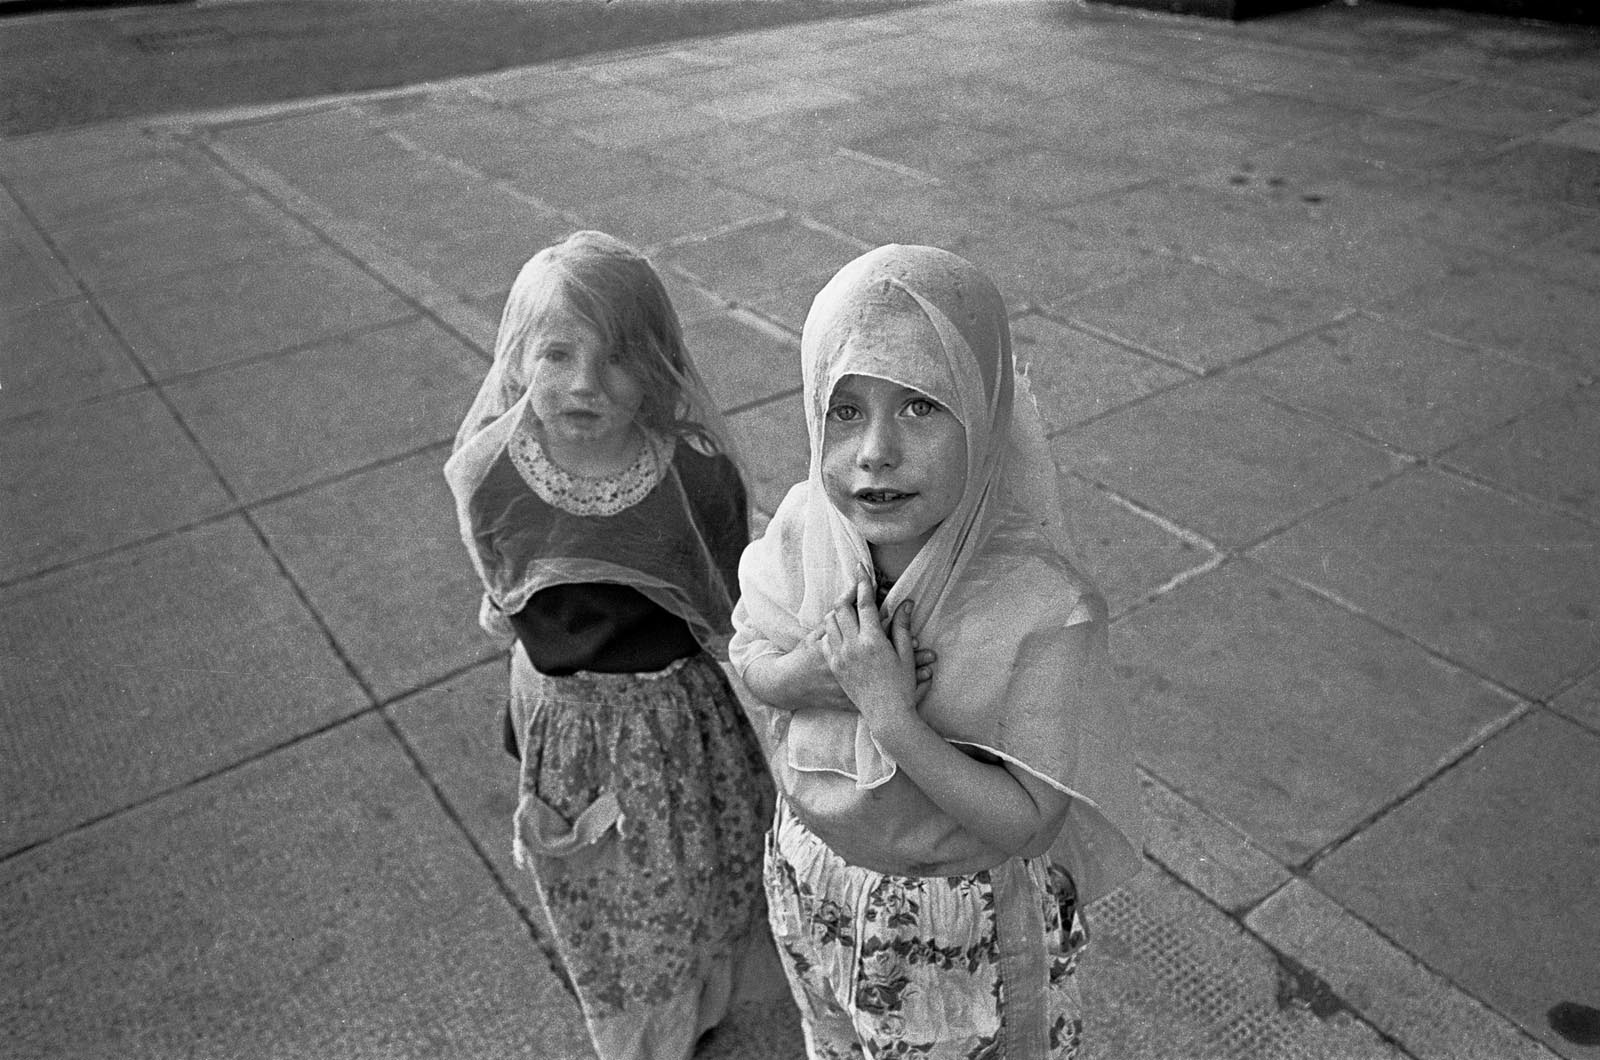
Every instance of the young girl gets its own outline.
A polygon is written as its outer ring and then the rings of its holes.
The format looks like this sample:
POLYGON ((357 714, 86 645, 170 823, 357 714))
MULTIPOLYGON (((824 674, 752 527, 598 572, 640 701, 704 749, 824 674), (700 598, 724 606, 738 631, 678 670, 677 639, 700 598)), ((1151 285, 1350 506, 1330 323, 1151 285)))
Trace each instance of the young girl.
POLYGON ((1075 1055, 1082 1029, 1074 968, 1085 935, 1075 909, 1138 870, 1138 801, 1126 716, 1108 688, 1106 608, 1092 587, 1069 563, 1051 462, 1037 409, 1014 369, 1005 310, 996 288, 967 261, 930 247, 889 246, 863 255, 836 275, 815 300, 801 338, 804 399, 811 444, 810 477, 790 491, 766 532, 742 557, 732 659, 756 703, 749 708, 765 738, 781 796, 765 864, 770 915, 813 1058, 915 1056, 1034 1060, 1075 1055), (929 677, 915 645, 933 654, 929 677))
POLYGON ((748 539, 746 498, 722 422, 684 348, 680 327, 660 279, 641 254, 601 232, 580 232, 534 256, 518 275, 502 316, 493 365, 459 433, 445 472, 455 498, 462 533, 486 591, 480 619, 491 633, 515 633, 507 736, 521 752, 520 795, 514 825, 516 861, 532 874, 554 932, 555 957, 577 996, 596 1052, 604 1060, 689 1057, 699 1035, 722 1019, 746 944, 760 939, 760 835, 772 808, 771 786, 757 744, 714 654, 725 650, 738 557, 748 539))

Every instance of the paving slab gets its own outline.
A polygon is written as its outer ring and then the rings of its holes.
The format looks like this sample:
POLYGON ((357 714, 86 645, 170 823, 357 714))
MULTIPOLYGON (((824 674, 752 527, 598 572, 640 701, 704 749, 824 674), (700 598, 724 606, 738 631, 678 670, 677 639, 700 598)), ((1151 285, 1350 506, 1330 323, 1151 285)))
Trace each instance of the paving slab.
POLYGON ((1296 866, 1345 836, 1511 719, 1520 703, 1469 674, 1440 663, 1415 646, 1297 588, 1236 562, 1191 580, 1115 624, 1116 658, 1136 719, 1138 760, 1150 773, 1242 831, 1284 863, 1296 866))
POLYGON ((732 308, 713 314, 694 317, 684 324, 684 337, 689 353, 719 409, 724 410, 767 401, 778 395, 795 391, 801 386, 799 340, 751 313, 732 308))
POLYGON ((1593 457, 1600 449, 1600 393, 1593 386, 1571 392, 1540 406, 1489 433, 1460 444, 1442 456, 1444 462, 1507 488, 1559 506, 1594 521, 1600 521, 1600 469, 1593 457))
POLYGON ((1413 454, 1432 455, 1464 438, 1487 431, 1574 387, 1574 379, 1475 349, 1464 348, 1361 316, 1325 327, 1226 373, 1227 382, 1256 389, 1295 407, 1327 417, 1376 440, 1413 454))
POLYGON ((77 403, 0 423, 0 450, 7 454, 0 466, 0 488, 9 499, 1 515, 5 532, 0 535, 0 580, 10 581, 192 523, 227 509, 233 502, 200 451, 155 392, 142 389, 85 403, 77 403))
POLYGON ((0 817, 0 849, 9 854, 238 762, 362 708, 367 704, 323 635, 249 528, 235 517, 7 590, 0 604, 0 697, 7 705, 3 725, 7 750, 0 776, 5 812, 0 817))
POLYGON ((1200 539, 1163 523, 1112 494, 1075 477, 1057 473, 1067 531, 1077 559, 1105 597, 1114 617, 1153 597, 1180 580, 1216 565, 1222 558, 1200 539))
POLYGON ((1312 518, 1259 547, 1253 554, 1269 567, 1326 592, 1457 662, 1532 698, 1546 695, 1593 668, 1600 656, 1594 636, 1594 602, 1600 592, 1600 553, 1596 528, 1572 518, 1532 508, 1491 489, 1431 470, 1416 470, 1312 518))
POLYGON ((1548 1060, 1555 1055, 1515 1025, 1422 964, 1301 879, 1295 879, 1249 915, 1245 923, 1275 949, 1316 973, 1349 1005, 1419 1060, 1548 1060))
POLYGON ((1299 520, 1317 509, 1364 490, 1401 468, 1399 458, 1329 427, 1215 382, 1198 382, 1168 390, 1084 426, 1065 431, 1052 439, 1052 450, 1061 466, 1096 481, 1210 540, 1230 545, 1242 545, 1299 520))
POLYGON ((326 342, 271 359, 187 377, 168 386, 167 393, 232 489, 244 502, 259 500, 451 438, 482 379, 484 364, 471 349, 428 320, 417 320, 326 342))
POLYGON ((1600 895, 1591 884, 1600 876, 1600 848, 1595 843, 1593 806, 1600 804, 1600 771, 1594 770, 1600 735, 1541 711, 1526 718, 1318 865, 1312 877, 1317 886, 1449 980, 1512 1019, 1559 1054, 1578 1059, 1589 1051, 1559 1037, 1546 1022, 1548 1010, 1565 1000, 1595 1006, 1600 961, 1587 928, 1600 921, 1600 895))
POLYGON ((81 170, 32 174, 17 178, 12 185, 13 194, 48 228, 79 226, 149 209, 172 208, 203 201, 231 198, 239 193, 239 186, 207 160, 176 144, 163 153, 129 159, 125 164, 112 167, 88 167, 81 170))
POLYGON ((1289 870, 1238 828, 1206 812, 1202 807, 1152 777, 1140 775, 1145 813, 1145 847, 1148 857, 1221 909, 1235 913, 1249 909, 1291 881, 1289 870))
POLYGON ((707 287, 757 311, 798 335, 815 294, 838 269, 868 248, 784 217, 669 248, 655 258, 688 274, 707 287))
POLYGON ((766 197, 734 190, 698 177, 662 176, 619 195, 588 204, 581 210, 585 224, 613 234, 637 246, 648 247, 730 227, 772 215, 773 207, 766 197))
POLYGON ((0 195, 0 310, 36 308, 48 302, 77 296, 81 292, 75 280, 32 223, 8 195, 0 195))
POLYGON ((69 405, 124 389, 142 386, 146 379, 95 307, 85 300, 47 301, 41 308, 0 309, 0 419, 9 419, 39 410, 69 405))
POLYGON ((1600 219, 1591 220, 1582 215, 1570 215, 1561 232, 1527 247, 1519 248, 1514 258, 1564 280, 1595 290, 1600 290, 1600 219))
POLYGON ((1191 890, 1151 868, 1130 885, 1089 906, 1087 913, 1091 942, 1080 967, 1086 1019, 1083 1056, 1091 1060, 1139 1056, 1143 1060, 1217 1060, 1224 1057, 1257 1060, 1397 1060, 1405 1054, 1387 1042, 1314 979, 1280 963, 1271 951, 1191 890))
POLYGON ((369 717, 65 838, 0 864, 0 890, 8 910, 0 966, 11 996, 0 1028, 11 1056, 284 1056, 323 1055, 404 1057, 533 1054, 563 1060, 587 1057, 587 1044, 555 1021, 540 1018, 559 988, 541 968, 505 900, 386 727, 369 717))
POLYGON ((1600 301, 1591 289, 1565 282, 1560 276, 1527 267, 1505 264, 1464 270, 1455 275, 1434 280, 1407 295, 1379 304, 1379 311, 1388 316, 1463 341, 1498 349, 1537 364, 1561 371, 1592 376, 1600 373, 1600 301))
POLYGON ((99 303, 140 362, 155 380, 259 357, 414 316, 416 308, 349 259, 325 246, 310 245, 270 258, 253 258, 197 272, 116 288, 100 295, 99 303))
POLYGON ((1242 276, 1223 274, 1210 267, 1183 262, 1163 261, 1143 270, 1130 279, 1071 297, 1049 307, 1051 312, 1199 373, 1208 373, 1261 352, 1334 319, 1342 312, 1338 300, 1264 285, 1242 276))
POLYGON ((243 196, 148 208, 56 230, 56 246, 69 267, 94 288, 130 283, 147 283, 156 278, 218 267, 256 255, 269 255, 311 243, 315 236, 257 195, 243 196))
POLYGON ((449 449, 440 446, 390 464, 384 464, 252 511, 268 542, 358 672, 380 700, 388 700, 484 658, 494 647, 476 624, 481 589, 460 536, 451 495, 441 472, 449 449))
POLYGON ((1095 418, 1161 390, 1186 382, 1193 377, 1189 373, 1088 333, 1032 314, 1011 321, 1013 349, 1019 371, 1027 374, 1034 395, 1040 406, 1048 434, 1095 418))
POLYGON ((792 486, 806 478, 809 458, 809 441, 800 394, 797 390, 729 416, 728 421, 736 441, 746 453, 760 454, 750 471, 749 490, 752 510, 769 517, 792 486))
POLYGON ((1600 207, 1600 153, 1583 146, 1543 141, 1519 141, 1489 156, 1475 160, 1470 166, 1455 167, 1448 174, 1452 182, 1463 186, 1510 195, 1548 198, 1588 210, 1600 207))
POLYGON ((1555 698, 1551 704, 1553 710, 1600 733, 1600 672, 1599 670, 1555 698))

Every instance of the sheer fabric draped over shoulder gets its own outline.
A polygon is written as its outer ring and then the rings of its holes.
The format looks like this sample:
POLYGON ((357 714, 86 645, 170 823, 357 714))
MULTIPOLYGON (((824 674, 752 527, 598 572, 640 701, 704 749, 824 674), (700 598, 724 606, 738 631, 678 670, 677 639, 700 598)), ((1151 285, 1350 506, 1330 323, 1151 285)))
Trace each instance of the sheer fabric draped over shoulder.
MULTIPOLYGON (((968 473, 960 501, 892 587, 881 608, 886 617, 904 600, 914 600, 913 633, 939 656, 920 712, 933 728, 956 745, 1009 762, 1073 796, 1072 809, 1050 856, 1072 872, 1086 898, 1105 892, 1138 870, 1141 825, 1127 711, 1109 671, 1106 607, 1093 585, 1074 567, 1043 425, 1025 378, 1016 374, 1004 304, 992 282, 966 260, 936 248, 893 245, 867 253, 843 268, 815 298, 802 337, 803 398, 811 448, 808 479, 791 488, 763 536, 743 553, 731 656, 738 673, 758 656, 794 648, 872 561, 867 541, 827 500, 821 473, 825 416, 833 389, 845 375, 871 375, 921 392, 953 412, 965 428, 968 473), (932 337, 916 345, 887 339, 906 330, 883 326, 888 315, 915 315, 932 337)), ((941 812, 901 774, 853 713, 816 709, 783 712, 746 697, 782 791, 799 819, 849 861, 884 872, 929 875, 976 871, 1005 858, 941 812)))

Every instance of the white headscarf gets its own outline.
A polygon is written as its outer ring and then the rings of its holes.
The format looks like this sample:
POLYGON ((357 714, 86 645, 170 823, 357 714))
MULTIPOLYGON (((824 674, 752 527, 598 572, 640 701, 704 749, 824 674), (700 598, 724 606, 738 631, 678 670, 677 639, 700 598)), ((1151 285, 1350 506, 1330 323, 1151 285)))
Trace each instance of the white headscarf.
POLYGON ((486 591, 479 620, 491 634, 512 635, 506 617, 519 612, 534 593, 559 583, 595 582, 628 585, 686 622, 703 648, 724 656, 736 584, 737 553, 747 534, 743 488, 725 424, 683 346, 679 324, 658 275, 637 250, 603 233, 584 231, 538 253, 520 270, 503 311, 493 363, 457 434, 445 474, 455 499, 460 531, 486 591), (546 502, 505 466, 509 446, 539 434, 524 356, 553 290, 580 294, 575 306, 603 331, 621 318, 626 326, 610 340, 633 347, 626 355, 652 366, 665 422, 639 424, 662 456, 659 482, 642 501, 611 516, 574 515, 546 502), (605 300, 635 298, 645 309, 619 312, 605 300), (673 455, 678 440, 691 444, 696 453, 673 455), (704 452, 727 456, 727 461, 694 460, 704 452))
MULTIPOLYGON (((1072 567, 1055 478, 1038 411, 1025 380, 1016 376, 1003 300, 991 282, 969 262, 936 248, 888 245, 845 265, 815 299, 801 339, 804 400, 811 445, 809 479, 791 489, 767 530, 743 555, 731 658, 739 671, 760 653, 793 649, 872 563, 868 544, 826 497, 821 471, 825 414, 834 388, 845 375, 872 375, 920 391, 949 409, 965 428, 968 472, 961 499, 895 583, 882 607, 887 616, 906 598, 914 601, 913 633, 938 654, 932 683, 919 712, 946 739, 997 754, 1073 796, 1075 804, 1054 852, 1091 896, 1138 870, 1139 805, 1127 715, 1109 680, 1105 605, 1091 584, 1072 567), (889 315, 923 320, 936 340, 908 346, 883 324, 889 315), (1068 629, 1090 623, 1093 651, 1087 666, 1068 664, 1068 629)), ((813 708, 790 713, 768 710, 764 718, 780 784, 799 815, 856 812, 838 782, 848 777, 859 796, 897 780, 896 770, 855 714, 813 708)))

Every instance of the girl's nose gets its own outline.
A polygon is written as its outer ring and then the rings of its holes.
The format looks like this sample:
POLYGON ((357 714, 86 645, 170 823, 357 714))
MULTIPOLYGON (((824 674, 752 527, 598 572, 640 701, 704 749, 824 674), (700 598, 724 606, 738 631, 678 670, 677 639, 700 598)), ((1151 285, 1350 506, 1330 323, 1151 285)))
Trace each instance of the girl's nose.
POLYGON ((857 458, 861 467, 866 470, 875 470, 893 466, 898 463, 900 452, 900 441, 892 421, 876 420, 866 428, 861 437, 857 458))
POLYGON ((571 384, 574 392, 582 394, 596 394, 602 390, 601 367, 597 360, 589 357, 579 357, 575 366, 571 384))

